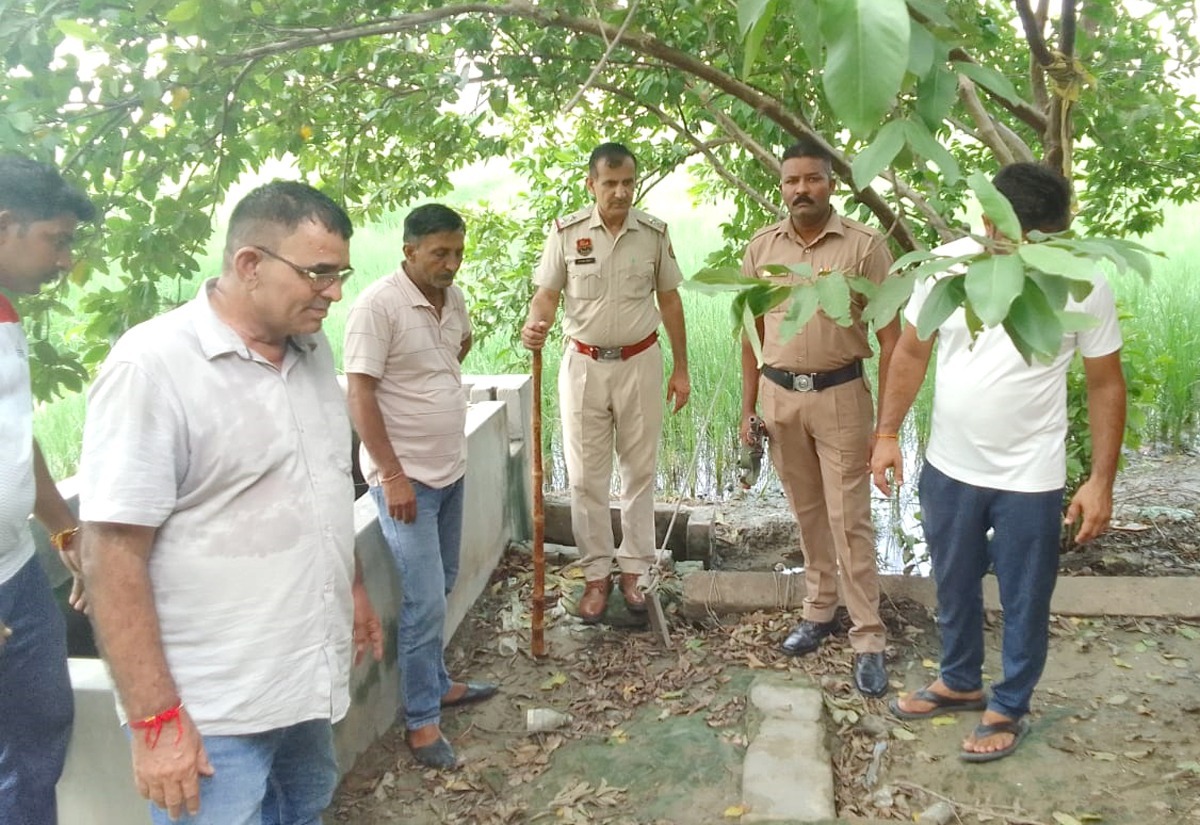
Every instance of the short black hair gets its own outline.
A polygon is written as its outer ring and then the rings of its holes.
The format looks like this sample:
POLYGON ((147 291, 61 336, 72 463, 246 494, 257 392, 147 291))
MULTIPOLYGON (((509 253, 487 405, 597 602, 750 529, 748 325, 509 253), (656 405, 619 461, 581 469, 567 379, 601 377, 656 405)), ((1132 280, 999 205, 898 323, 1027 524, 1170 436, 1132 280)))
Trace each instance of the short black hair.
POLYGON ((781 160, 785 161, 790 159, 807 157, 816 158, 822 161, 831 176, 834 158, 832 153, 818 140, 809 136, 802 136, 784 151, 781 160))
POLYGON ((1066 230, 1070 223, 1070 211, 1072 195, 1070 182, 1056 169, 1044 164, 1028 162, 1022 162, 1003 166, 993 179, 993 184, 1010 202, 1019 220, 1023 232, 1038 230, 1045 232, 1058 232, 1066 230))
POLYGON ((255 188, 236 205, 230 217, 226 245, 226 254, 230 254, 242 246, 267 240, 257 235, 265 229, 264 225, 290 231, 307 221, 317 222, 329 231, 349 241, 353 233, 353 227, 349 217, 343 208, 322 192, 302 182, 276 180, 255 188))
POLYGON ((615 142, 606 142, 596 147, 590 155, 588 165, 589 175, 595 177, 599 171, 599 163, 603 160, 605 164, 611 168, 619 167, 627 160, 632 160, 636 171, 638 165, 636 157, 625 145, 615 142))
POLYGON ((465 222, 461 215, 454 210, 442 204, 430 203, 417 207, 405 217, 403 225, 403 242, 408 243, 415 243, 424 237, 441 232, 465 232, 465 222))
POLYGON ((90 222, 96 218, 96 208, 82 191, 67 183, 53 166, 18 155, 1 155, 0 160, 0 210, 13 211, 22 222, 51 220, 67 214, 73 215, 79 222, 90 222))

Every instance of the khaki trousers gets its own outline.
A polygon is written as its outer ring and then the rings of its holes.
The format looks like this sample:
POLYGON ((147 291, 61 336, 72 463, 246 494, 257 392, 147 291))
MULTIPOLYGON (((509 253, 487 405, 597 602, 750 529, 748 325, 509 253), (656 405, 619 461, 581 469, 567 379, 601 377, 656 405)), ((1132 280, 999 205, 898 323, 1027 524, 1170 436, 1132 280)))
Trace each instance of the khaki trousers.
POLYGON ((795 392, 763 378, 760 382, 760 407, 768 432, 771 459, 799 524, 803 543, 806 592, 803 613, 805 619, 818 622, 831 621, 838 603, 839 573, 842 595, 852 620, 851 643, 856 653, 883 652, 886 632, 879 616, 879 590, 874 531, 871 519, 868 450, 873 418, 871 395, 864 380, 856 380, 817 392, 795 392))
POLYGON ((571 497, 573 531, 581 556, 581 565, 588 580, 603 579, 611 573, 615 542, 610 510, 613 450, 615 445, 621 484, 620 494, 622 542, 614 552, 621 573, 645 573, 653 563, 655 547, 654 500, 657 451, 663 423, 662 381, 663 365, 661 349, 657 344, 625 361, 597 361, 568 347, 559 372, 559 392, 564 446, 571 497))

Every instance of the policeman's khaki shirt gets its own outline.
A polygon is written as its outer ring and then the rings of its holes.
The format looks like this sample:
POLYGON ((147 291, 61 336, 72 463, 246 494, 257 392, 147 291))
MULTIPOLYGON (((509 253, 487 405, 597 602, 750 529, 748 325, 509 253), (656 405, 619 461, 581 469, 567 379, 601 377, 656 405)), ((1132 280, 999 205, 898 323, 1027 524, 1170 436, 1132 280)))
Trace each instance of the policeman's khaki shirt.
POLYGON ((593 346, 606 347, 626 346, 643 340, 658 329, 661 319, 653 293, 677 289, 683 279, 672 249, 666 223, 640 210, 631 209, 620 233, 614 239, 604 226, 598 210, 593 206, 556 220, 551 230, 539 265, 533 276, 534 285, 563 293, 564 306, 563 330, 567 336, 593 346))
MULTIPOLYGON (((742 270, 747 277, 770 278, 781 283, 801 283, 799 275, 769 275, 764 266, 809 263, 818 277, 837 270, 850 277, 861 276, 879 285, 887 276, 892 259, 882 234, 864 225, 833 212, 821 233, 812 243, 806 245, 796 232, 789 217, 758 232, 751 240, 744 254, 742 270)), ((873 355, 866 324, 861 321, 861 312, 866 302, 862 294, 850 291, 853 325, 843 328, 818 309, 809 322, 787 341, 782 340, 779 330, 791 302, 787 301, 769 311, 764 318, 763 358, 766 365, 796 373, 827 372, 873 355)))

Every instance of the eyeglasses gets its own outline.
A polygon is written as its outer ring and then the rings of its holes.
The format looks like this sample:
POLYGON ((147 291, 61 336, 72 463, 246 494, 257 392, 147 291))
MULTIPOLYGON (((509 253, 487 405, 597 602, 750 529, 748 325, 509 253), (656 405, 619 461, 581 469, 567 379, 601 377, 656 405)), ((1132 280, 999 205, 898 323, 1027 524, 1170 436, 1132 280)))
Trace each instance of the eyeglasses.
POLYGON ((337 283, 343 283, 353 275, 354 270, 351 266, 340 270, 332 265, 320 265, 310 268, 302 267, 266 248, 261 246, 253 245, 254 249, 288 266, 307 280, 314 291, 320 292, 337 283))

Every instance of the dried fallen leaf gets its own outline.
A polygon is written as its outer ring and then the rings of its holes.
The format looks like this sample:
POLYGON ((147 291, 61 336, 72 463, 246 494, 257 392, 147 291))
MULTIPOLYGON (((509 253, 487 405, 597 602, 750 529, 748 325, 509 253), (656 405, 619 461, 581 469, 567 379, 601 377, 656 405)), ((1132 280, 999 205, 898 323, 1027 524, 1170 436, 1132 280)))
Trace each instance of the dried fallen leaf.
POLYGON ((1092 751, 1090 754, 1092 758, 1101 761, 1116 761, 1117 757, 1116 754, 1102 751, 1092 751))
POLYGON ((1129 701, 1129 697, 1124 694, 1114 694, 1107 699, 1107 704, 1117 706, 1122 705, 1129 701))
POLYGON ((1188 626, 1181 626, 1177 628, 1177 633, 1185 638, 1193 641, 1200 639, 1200 632, 1188 626))
POLYGON ((1112 663, 1117 667, 1127 669, 1132 669, 1132 666, 1123 660, 1116 656, 1112 656, 1112 663))
POLYGON ((897 740, 906 741, 914 741, 918 737, 911 731, 902 727, 895 727, 891 729, 891 736, 897 740))
POLYGON ((1061 825, 1082 825, 1079 819, 1066 813, 1056 811, 1052 813, 1052 815, 1055 821, 1061 825))
POLYGON ((729 819, 739 819, 745 815, 750 809, 744 804, 738 804, 740 805, 730 806, 725 809, 723 813, 723 817, 729 819))
POLYGON ((931 720, 931 724, 938 727, 954 725, 958 723, 958 719, 950 715, 944 715, 935 717, 931 720))

